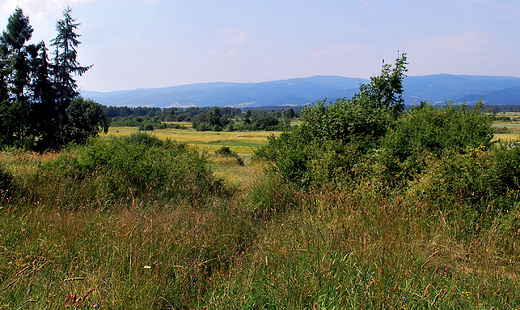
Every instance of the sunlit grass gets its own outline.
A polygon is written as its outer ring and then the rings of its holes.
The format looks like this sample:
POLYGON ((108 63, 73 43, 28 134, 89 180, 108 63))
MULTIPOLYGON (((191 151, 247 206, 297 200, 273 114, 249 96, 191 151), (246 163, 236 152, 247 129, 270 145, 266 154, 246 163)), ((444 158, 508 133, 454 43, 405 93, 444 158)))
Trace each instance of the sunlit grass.
MULTIPOLYGON (((162 201, 130 199, 101 208, 91 208, 73 199, 74 203, 65 204, 52 192, 40 199, 21 197, 0 204, 0 309, 231 309, 494 309, 515 309, 520 307, 519 266, 520 231, 507 231, 504 220, 507 214, 495 214, 482 226, 471 205, 455 204, 434 210, 425 200, 415 201, 411 195, 381 191, 368 181, 332 190, 324 188, 301 191, 265 173, 265 163, 251 161, 251 155, 241 155, 247 165, 243 166, 235 158, 205 154, 212 171, 231 190, 223 194, 203 194, 196 205, 180 199, 162 201)), ((160 130, 152 133, 161 137, 183 142, 235 149, 265 138, 269 133, 227 133, 191 132, 187 130, 160 130)), ((52 153, 42 155, 13 150, 0 153, 0 159, 21 185, 33 179, 39 163, 55 159, 57 155, 52 153)), ((111 135, 126 135, 135 131, 125 128, 111 128, 111 135)), ((38 188, 29 186, 24 193, 32 193, 38 188)), ((63 180, 48 180, 57 184, 63 180)))
MULTIPOLYGON (((192 145, 199 151, 213 152, 219 149, 223 146, 227 146, 234 152, 244 155, 249 155, 253 154, 255 149, 267 144, 267 137, 271 135, 279 136, 280 132, 257 131, 249 132, 222 132, 196 131, 192 129, 159 129, 148 133, 156 136, 161 139, 170 139, 174 141, 186 143, 192 145)), ((130 127, 110 127, 108 134, 103 137, 117 136, 116 137, 129 135, 133 133, 138 132, 138 128, 130 127)))
POLYGON ((234 188, 244 191, 250 190, 253 184, 260 178, 264 177, 265 164, 260 162, 251 162, 251 156, 242 157, 246 165, 243 166, 238 163, 236 159, 232 157, 210 156, 208 159, 213 172, 216 177, 225 180, 226 183, 234 188))
POLYGON ((520 135, 519 133, 515 134, 516 133, 511 133, 509 134, 495 134, 493 139, 492 140, 492 141, 496 141, 500 140, 505 141, 520 141, 520 135))

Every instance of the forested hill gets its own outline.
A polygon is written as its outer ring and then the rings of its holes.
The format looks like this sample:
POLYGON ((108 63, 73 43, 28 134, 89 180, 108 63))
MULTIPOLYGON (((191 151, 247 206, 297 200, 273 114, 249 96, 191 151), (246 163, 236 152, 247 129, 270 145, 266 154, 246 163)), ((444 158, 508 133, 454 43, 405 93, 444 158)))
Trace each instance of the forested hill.
MULTIPOLYGON (((202 107, 207 106, 226 106, 239 107, 289 105, 302 105, 326 98, 333 100, 344 97, 351 98, 358 90, 360 84, 369 82, 365 79, 351 78, 336 76, 314 76, 307 78, 303 78, 257 83, 230 83, 222 82, 193 84, 161 88, 142 89, 101 93, 103 92, 81 91, 83 97, 92 99, 104 105, 111 106, 185 107, 194 106, 202 107)), ((409 76, 404 81, 404 97, 406 105, 426 100, 432 103, 443 103, 447 100, 472 103, 482 99, 486 103, 493 105, 511 105, 520 104, 520 78, 512 77, 478 76, 440 74, 424 76, 409 76)))

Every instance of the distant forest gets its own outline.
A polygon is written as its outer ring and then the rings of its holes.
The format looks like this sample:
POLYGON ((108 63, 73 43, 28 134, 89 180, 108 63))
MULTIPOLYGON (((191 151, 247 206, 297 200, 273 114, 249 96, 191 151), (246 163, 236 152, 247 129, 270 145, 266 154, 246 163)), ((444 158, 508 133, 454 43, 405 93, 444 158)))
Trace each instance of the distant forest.
POLYGON ((122 126, 137 127, 141 130, 151 130, 165 128, 186 128, 180 124, 169 124, 169 122, 191 122, 193 127, 199 131, 218 131, 285 130, 290 129, 290 120, 299 117, 302 107, 281 106, 256 108, 208 107, 170 108, 146 107, 112 107, 104 107, 104 108, 112 126, 118 127, 122 126))
MULTIPOLYGON (((288 120, 300 117, 303 106, 273 106, 240 108, 226 107, 195 107, 183 108, 133 107, 103 106, 111 126, 120 127, 126 126, 131 127, 138 127, 142 130, 151 130, 165 128, 187 128, 179 124, 168 124, 168 122, 190 122, 195 129, 201 131, 216 131, 263 130, 289 130, 288 120), (211 116, 216 113, 218 120, 211 116), (208 121, 208 116, 213 120, 208 121)), ((505 112, 520 112, 520 105, 488 105, 483 108, 489 113, 497 114, 505 112)), ((506 116, 495 115, 495 120, 512 120, 506 116)), ((415 106, 407 105, 405 110, 410 110, 415 106)), ((444 106, 436 105, 440 108, 444 106)), ((473 107, 468 105, 469 109, 473 107)))

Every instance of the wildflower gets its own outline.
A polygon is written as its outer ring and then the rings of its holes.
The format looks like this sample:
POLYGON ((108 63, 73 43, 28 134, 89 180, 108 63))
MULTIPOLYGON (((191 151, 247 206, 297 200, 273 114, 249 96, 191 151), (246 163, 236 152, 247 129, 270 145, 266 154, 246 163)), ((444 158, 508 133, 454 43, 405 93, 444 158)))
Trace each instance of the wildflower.
POLYGON ((147 265, 146 265, 142 268, 147 269, 151 269, 151 266, 147 265))
POLYGON ((100 307, 95 303, 93 306, 93 308, 95 308, 100 307))

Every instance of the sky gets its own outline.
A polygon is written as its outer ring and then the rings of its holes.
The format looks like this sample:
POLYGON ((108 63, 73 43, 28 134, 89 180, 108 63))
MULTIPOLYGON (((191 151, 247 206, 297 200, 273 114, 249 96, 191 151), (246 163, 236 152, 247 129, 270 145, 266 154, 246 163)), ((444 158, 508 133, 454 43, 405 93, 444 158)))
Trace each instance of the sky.
POLYGON ((77 79, 80 89, 103 92, 144 88, 151 88, 210 82, 260 82, 323 75, 335 75, 358 78, 368 78, 380 73, 382 60, 392 64, 399 53, 407 52, 409 75, 413 76, 443 73, 457 74, 505 76, 520 76, 520 1, 514 0, 263 0, 255 1, 225 0, 1 0, 0 5, 0 29, 5 30, 8 19, 18 5, 28 17, 34 30, 32 42, 46 41, 47 47, 56 35, 56 21, 62 18, 62 12, 68 5, 73 9, 72 15, 81 25, 76 29, 82 43, 78 48, 78 59, 81 65, 93 65, 92 69, 77 79))

